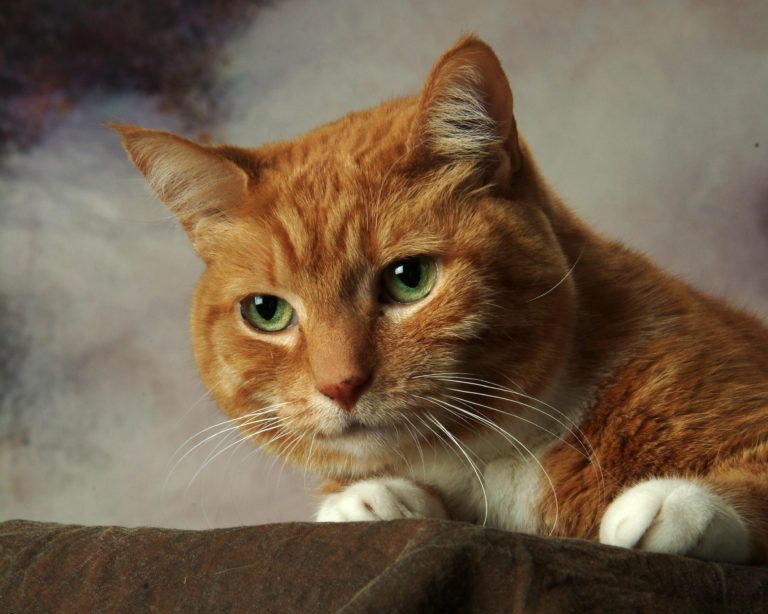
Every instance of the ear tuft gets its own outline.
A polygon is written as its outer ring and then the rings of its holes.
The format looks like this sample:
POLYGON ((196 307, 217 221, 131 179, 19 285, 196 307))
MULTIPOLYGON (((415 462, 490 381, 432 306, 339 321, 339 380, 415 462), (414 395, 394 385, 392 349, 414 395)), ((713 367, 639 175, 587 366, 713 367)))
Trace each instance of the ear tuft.
POLYGON ((427 79, 419 101, 419 107, 408 146, 416 155, 444 161, 459 160, 476 162, 478 166, 491 167, 498 181, 501 172, 505 177, 517 169, 520 163, 518 140, 512 104, 512 93, 498 58, 487 44, 473 36, 466 36, 444 54, 433 67, 427 79))
POLYGON ((203 218, 223 214, 242 203, 245 197, 247 185, 247 174, 238 166, 207 148, 167 132, 146 129, 126 124, 110 124, 106 126, 120 133, 123 145, 132 161, 143 175, 155 193, 179 219, 191 236, 194 228, 203 218))
POLYGON ((494 120, 490 116, 485 106, 483 96, 479 88, 482 82, 482 78, 473 66, 460 66, 452 75, 451 82, 440 89, 431 102, 430 112, 426 116, 424 129, 425 143, 435 154, 449 158, 480 158, 486 156, 494 147, 502 144, 503 140, 494 120))

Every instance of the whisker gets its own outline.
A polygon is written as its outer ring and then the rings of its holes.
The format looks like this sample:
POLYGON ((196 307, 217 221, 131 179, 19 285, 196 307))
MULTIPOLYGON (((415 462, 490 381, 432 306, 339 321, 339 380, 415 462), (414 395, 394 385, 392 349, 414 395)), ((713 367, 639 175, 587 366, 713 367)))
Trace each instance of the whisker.
POLYGON ((417 435, 418 431, 416 427, 407 416, 402 416, 406 423, 404 425, 413 440, 418 451, 422 466, 422 475, 426 475, 426 469, 425 460, 422 449, 421 444, 417 435))
MULTIPOLYGON (((563 412, 544 402, 526 393, 520 392, 483 380, 464 377, 455 377, 451 378, 435 378, 441 381, 446 381, 456 383, 463 383, 472 385, 480 388, 491 389, 522 397, 537 402, 558 414, 572 426, 568 426, 554 416, 532 405, 515 400, 514 401, 520 405, 526 407, 543 414, 555 420, 564 428, 570 432, 574 429, 579 430, 579 426, 563 412)), ((493 397, 495 398, 513 401, 505 397, 493 397)), ((482 394, 474 392, 472 394, 482 394)))
POLYGON ((450 440, 464 456, 469 464, 477 479, 483 494, 484 502, 484 516, 482 525, 485 526, 487 524, 488 514, 488 498, 483 479, 477 466, 457 439, 437 420, 431 415, 431 414, 427 414, 427 416, 450 440))
POLYGON ((555 505, 555 518, 549 535, 552 535, 557 525, 559 517, 559 504, 555 487, 548 473, 534 453, 518 439, 490 420, 482 416, 473 413, 449 403, 435 399, 432 401, 447 405, 457 411, 465 414, 494 430, 500 434, 516 449, 518 444, 539 467, 544 474, 549 484, 553 494, 555 505))
POLYGON ((300 435, 294 434, 294 440, 292 444, 283 452, 285 461, 282 465, 277 479, 275 487, 276 491, 279 491, 279 487, 281 480, 289 455, 297 446, 303 439, 300 435))
POLYGON ((571 419, 568 415, 551 405, 524 392, 514 390, 469 374, 445 373, 415 376, 415 378, 422 377, 432 378, 441 381, 450 381, 468 384, 482 388, 491 389, 522 397, 542 405, 563 418, 571 427, 558 420, 554 415, 549 414, 537 407, 504 397, 494 397, 521 405, 543 414, 554 420, 573 435, 584 451, 583 457, 587 459, 593 467, 597 478, 601 501, 604 501, 605 491, 603 470, 596 452, 589 439, 576 422, 571 419))
POLYGON ((194 402, 186 409, 176 422, 177 425, 187 417, 192 411, 196 407, 205 399, 211 395, 213 391, 222 383, 218 381, 215 385, 208 389, 194 402))
POLYGON ((178 454, 183 450, 185 446, 204 433, 208 431, 219 427, 223 425, 228 425, 234 423, 236 419, 228 419, 205 428, 199 431, 191 436, 181 444, 177 448, 174 452, 170 457, 166 465, 166 471, 168 466, 173 462, 177 454, 178 454))
POLYGON ((249 432, 245 434, 235 442, 228 445, 211 456, 204 461, 192 477, 185 491, 186 494, 197 477, 209 464, 219 456, 234 446, 240 445, 246 441, 250 440, 253 436, 276 429, 281 427, 280 423, 273 426, 262 427, 254 432, 249 432))
MULTIPOLYGON (((251 456, 259 454, 265 451, 270 444, 279 439, 285 435, 282 430, 266 442, 262 443, 257 446, 242 459, 241 463, 246 462, 251 456)), ((279 425, 281 429, 283 425, 279 425)), ((273 459, 273 464, 275 462, 273 459)))
MULTIPOLYGON (((269 476, 285 450, 293 445, 295 441, 295 435, 289 431, 282 429, 279 434, 267 443, 270 443, 276 439, 283 438, 283 440, 279 445, 276 450, 269 452, 273 456, 268 473, 269 476)), ((257 447, 251 454, 261 451, 257 447)))
POLYGON ((304 470, 304 487, 306 490, 307 486, 306 478, 310 469, 309 469, 313 452, 315 441, 318 433, 316 431, 312 437, 310 444, 309 449, 305 463, 304 470))
MULTIPOLYGON (((422 416, 418 415, 416 416, 419 420, 429 432, 436 436, 442 444, 450 444, 450 442, 446 442, 444 438, 440 433, 435 431, 424 419, 422 416)), ((449 445, 447 445, 446 448, 454 453, 457 457, 461 463, 465 463, 465 459, 454 448, 449 445)), ((433 453, 433 458, 437 451, 434 447, 432 447, 433 453)))
MULTIPOLYGON (((580 431, 578 424, 573 421, 568 415, 549 404, 526 393, 508 388, 487 380, 466 374, 456 373, 439 373, 430 375, 417 376, 414 378, 423 377, 431 377, 440 381, 453 381, 456 383, 467 383, 482 388, 497 390, 534 401, 544 406, 553 411, 569 423, 571 428, 564 424, 560 423, 563 427, 570 431, 575 430, 580 431)), ((530 405, 524 405, 541 413, 542 410, 530 405)), ((549 417, 554 418, 551 414, 549 417)))
MULTIPOLYGON (((247 420, 241 424, 236 422, 243 418, 230 419, 220 424, 228 424, 233 425, 220 430, 197 443, 178 459, 167 474, 165 482, 166 485, 171 476, 182 461, 197 449, 204 445, 209 441, 224 434, 233 432, 252 424, 272 421, 279 418, 273 417, 269 418, 247 420)), ((210 429, 210 426, 186 441, 189 442, 202 433, 210 429)))
MULTIPOLYGON (((462 402, 508 416, 531 425, 548 434, 573 450, 584 458, 589 460, 589 455, 584 444, 578 437, 574 436, 583 448, 580 450, 560 435, 533 421, 513 412, 505 411, 490 405, 451 395, 445 395, 449 398, 462 401, 462 402)), ((476 395, 484 397, 502 399, 501 397, 479 393, 472 391, 453 388, 448 388, 447 390, 460 393, 476 395)), ((541 411, 527 404, 511 399, 503 399, 515 404, 541 411)), ((549 418, 549 415, 544 412, 549 418)))
MULTIPOLYGON (((251 418, 256 418, 266 413, 285 405, 287 403, 277 403, 279 404, 270 405, 239 417, 227 419, 203 429, 190 437, 181 444, 171 456, 166 466, 166 469, 185 446, 192 442, 196 438, 209 431, 224 425, 235 425, 230 428, 235 429, 251 423, 251 418), (241 424, 237 422, 244 419, 247 420, 241 424)), ((190 452, 211 439, 231 429, 224 429, 206 438, 190 450, 174 465, 174 469, 183 458, 190 452)))
MULTIPOLYGON (((279 459, 287 456, 287 454, 304 438, 300 435, 298 435, 292 427, 292 418, 286 417, 282 423, 282 431, 275 437, 266 444, 264 446, 281 437, 284 439, 275 451, 271 452, 274 457, 267 473, 270 476, 279 459)), ((275 487, 277 492, 278 483, 284 469, 284 463, 282 464, 275 487)), ((248 455, 261 451, 257 448, 248 455)))
POLYGON ((563 283, 571 274, 580 260, 584 252, 586 246, 581 248, 581 250, 578 256, 571 267, 561 279, 553 286, 550 289, 539 295, 526 301, 529 303, 544 297, 553 291, 563 283))

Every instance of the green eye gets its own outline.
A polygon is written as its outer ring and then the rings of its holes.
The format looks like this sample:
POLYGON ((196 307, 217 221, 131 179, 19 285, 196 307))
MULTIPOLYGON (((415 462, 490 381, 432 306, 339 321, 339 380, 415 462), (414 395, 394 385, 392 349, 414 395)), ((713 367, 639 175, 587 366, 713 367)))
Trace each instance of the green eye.
POLYGON ((241 313, 245 320, 256 329, 267 332, 278 332, 288 327, 294 321, 294 312, 289 303, 278 297, 270 295, 250 295, 240 302, 241 313))
POLYGON ((427 296, 433 287, 436 279, 437 267, 434 259, 426 256, 419 256, 396 261, 388 266, 383 273, 382 281, 386 294, 393 300, 400 303, 410 303, 415 302, 427 296))

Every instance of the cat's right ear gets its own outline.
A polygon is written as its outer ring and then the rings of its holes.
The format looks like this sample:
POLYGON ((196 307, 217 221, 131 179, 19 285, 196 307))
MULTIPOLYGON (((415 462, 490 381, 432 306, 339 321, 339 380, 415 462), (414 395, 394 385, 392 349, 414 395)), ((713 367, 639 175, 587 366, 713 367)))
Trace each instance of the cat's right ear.
POLYGON ((210 222, 223 217, 242 203, 246 196, 248 176, 241 168, 214 152, 193 142, 164 131, 146 129, 126 124, 108 124, 121 135, 122 143, 131 160, 146 179, 152 189, 177 217, 187 232, 199 255, 205 259, 205 229, 210 227, 210 222))

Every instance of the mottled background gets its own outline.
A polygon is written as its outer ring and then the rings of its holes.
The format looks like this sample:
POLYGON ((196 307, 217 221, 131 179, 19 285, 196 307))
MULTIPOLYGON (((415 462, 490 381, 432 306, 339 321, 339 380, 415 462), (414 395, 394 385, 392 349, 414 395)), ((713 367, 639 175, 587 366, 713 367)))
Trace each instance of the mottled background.
POLYGON ((219 439, 193 449, 186 439, 222 420, 197 379, 187 333, 188 303, 201 268, 185 237, 127 160, 115 136, 99 123, 120 119, 204 139, 247 145, 289 138, 351 110, 417 91, 434 60, 466 30, 474 30, 495 47, 513 85, 518 123, 551 183, 591 224, 635 246, 688 280, 768 319, 768 6, 764 1, 672 0, 642 3, 559 0, 391 0, 387 2, 284 0, 267 4, 234 0, 215 4, 190 0, 49 2, 38 0, 0 12, 0 217, 0 520, 13 517, 70 522, 201 527, 309 518, 312 503, 303 476, 243 447, 204 466, 219 439))

